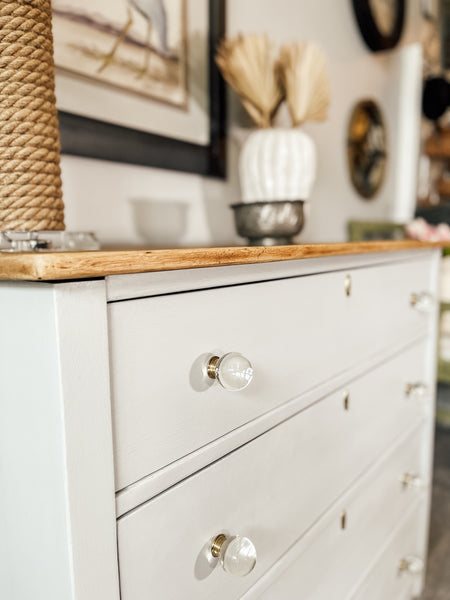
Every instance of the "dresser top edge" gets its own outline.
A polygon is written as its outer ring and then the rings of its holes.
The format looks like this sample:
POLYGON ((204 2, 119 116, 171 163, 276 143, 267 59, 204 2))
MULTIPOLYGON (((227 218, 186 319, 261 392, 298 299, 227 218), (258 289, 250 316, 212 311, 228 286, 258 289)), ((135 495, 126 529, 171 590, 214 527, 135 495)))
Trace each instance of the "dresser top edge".
POLYGON ((45 281, 61 281, 102 278, 110 276, 227 266, 265 263, 377 253, 396 252, 450 247, 450 243, 434 242, 419 242, 412 240, 381 241, 299 245, 267 247, 230 247, 134 250, 109 250, 74 252, 0 253, 0 280, 45 281))

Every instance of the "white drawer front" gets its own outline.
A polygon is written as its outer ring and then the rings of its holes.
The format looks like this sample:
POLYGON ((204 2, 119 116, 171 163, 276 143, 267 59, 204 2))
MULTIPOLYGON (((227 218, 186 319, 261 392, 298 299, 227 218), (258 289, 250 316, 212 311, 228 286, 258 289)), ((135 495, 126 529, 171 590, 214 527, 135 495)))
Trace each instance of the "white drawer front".
POLYGON ((404 391, 405 370, 411 369, 416 377, 424 354, 424 346, 417 346, 354 383, 350 390, 349 410, 345 410, 342 390, 319 402, 118 520, 118 535, 122 594, 123 600, 140 600, 149 594, 170 599, 194 598, 198 600, 213 598, 227 600, 237 598, 260 577, 306 530, 357 477, 385 451, 401 432, 421 421, 423 410, 422 402, 405 400, 404 391), (206 540, 223 531, 249 536, 257 547, 259 558, 255 570, 245 579, 234 579, 217 569, 206 577, 200 576, 199 557, 206 540))
POLYGON ((120 489, 184 456, 349 368, 389 348, 392 343, 410 339, 427 328, 431 318, 410 307, 410 293, 429 289, 429 262, 423 261, 352 270, 352 293, 347 297, 344 288, 345 271, 262 283, 114 303, 109 308, 110 323, 113 418, 115 442, 116 490, 120 489), (197 358, 206 353, 225 353, 231 351, 242 352, 252 363, 255 370, 254 381, 242 392, 227 392, 216 384, 206 391, 195 391, 191 384, 193 366, 197 358))
POLYGON ((424 561, 425 555, 423 544, 423 527, 427 521, 426 517, 427 511, 426 503, 423 503, 406 515, 402 523, 396 530, 389 546, 357 591, 350 596, 348 600, 413 600, 420 591, 422 578, 420 574, 412 575, 407 572, 399 572, 399 564, 406 557, 416 557, 424 561))
MULTIPOLYGON (((342 498, 320 521, 311 531, 307 533, 273 571, 277 579, 266 589, 273 573, 268 573, 244 596, 242 600, 316 600, 345 599, 361 576, 369 567, 397 525, 411 505, 417 504, 423 496, 424 489, 417 487, 406 487, 399 481, 405 473, 414 473, 421 478, 426 487, 429 478, 423 450, 426 437, 422 425, 364 476, 353 489, 342 498), (283 569, 283 563, 289 564, 288 568, 283 569), (345 530, 343 521, 345 517, 345 530)), ((397 600, 397 596, 379 594, 376 599, 397 600)), ((364 594, 359 598, 369 600, 364 594)))

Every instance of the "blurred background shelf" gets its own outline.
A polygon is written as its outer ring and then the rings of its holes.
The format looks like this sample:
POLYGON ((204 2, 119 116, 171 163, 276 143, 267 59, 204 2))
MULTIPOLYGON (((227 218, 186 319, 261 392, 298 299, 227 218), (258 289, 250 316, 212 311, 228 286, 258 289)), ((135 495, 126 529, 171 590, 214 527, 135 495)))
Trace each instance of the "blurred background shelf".
POLYGON ((417 207, 416 211, 415 216, 424 218, 427 222, 433 225, 436 225, 440 223, 450 223, 450 202, 442 202, 437 205, 422 205, 417 207))
POLYGON ((436 190, 440 196, 441 197, 450 198, 450 179, 446 177, 445 178, 441 178, 437 183, 436 188, 436 190))
POLYGON ((442 130, 437 133, 433 135, 427 140, 425 148, 426 153, 429 157, 434 158, 442 158, 440 159, 450 158, 450 130, 442 130))

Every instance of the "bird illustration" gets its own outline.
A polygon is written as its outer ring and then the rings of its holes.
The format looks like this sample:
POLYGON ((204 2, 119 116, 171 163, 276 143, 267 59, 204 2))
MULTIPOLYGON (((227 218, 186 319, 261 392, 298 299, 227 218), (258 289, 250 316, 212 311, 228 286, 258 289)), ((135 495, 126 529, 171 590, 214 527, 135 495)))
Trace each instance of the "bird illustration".
POLYGON ((124 40, 129 30, 133 23, 133 14, 132 7, 147 21, 146 50, 144 64, 137 77, 142 77, 148 70, 150 60, 151 50, 150 40, 153 27, 155 27, 158 34, 160 44, 160 48, 163 55, 168 55, 167 28, 167 15, 163 0, 127 0, 128 4, 128 19, 121 31, 110 52, 104 56, 104 60, 98 69, 99 74, 101 72, 111 64, 119 47, 124 40))

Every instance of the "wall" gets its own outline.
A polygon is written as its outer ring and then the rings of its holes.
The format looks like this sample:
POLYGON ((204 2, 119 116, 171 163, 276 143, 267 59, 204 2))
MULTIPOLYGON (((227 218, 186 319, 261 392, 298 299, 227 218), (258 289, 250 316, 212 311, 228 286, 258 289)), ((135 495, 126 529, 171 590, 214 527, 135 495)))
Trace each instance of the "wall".
MULTIPOLYGON (((420 90, 405 77, 405 66, 415 61, 410 49, 405 47, 387 53, 375 55, 366 50, 355 23, 350 0, 228 0, 227 28, 229 35, 245 32, 266 32, 278 43, 301 39, 316 40, 328 54, 331 85, 331 103, 329 119, 326 123, 306 126, 317 144, 319 161, 318 177, 311 200, 309 222, 300 237, 301 241, 340 241, 346 239, 346 224, 349 218, 372 219, 403 218, 414 200, 415 154, 407 151, 416 144, 415 133, 417 126, 420 90), (390 144, 390 157, 385 184, 375 200, 369 202, 361 200, 351 186, 347 173, 345 147, 347 121, 353 104, 362 97, 372 97, 379 101, 385 113, 390 144)), ((188 204, 187 226, 179 245, 218 245, 239 242, 235 234, 229 204, 240 200, 236 168, 241 110, 231 94, 230 104, 229 181, 219 182, 195 176, 142 167, 116 164, 72 157, 63 157, 62 164, 67 226, 71 229, 94 230, 105 244, 141 244, 150 242, 137 233, 133 204, 134 199, 182 200, 188 204)), ((418 40, 421 23, 419 0, 410 0, 408 4, 407 23, 402 40, 403 47, 418 40)))

